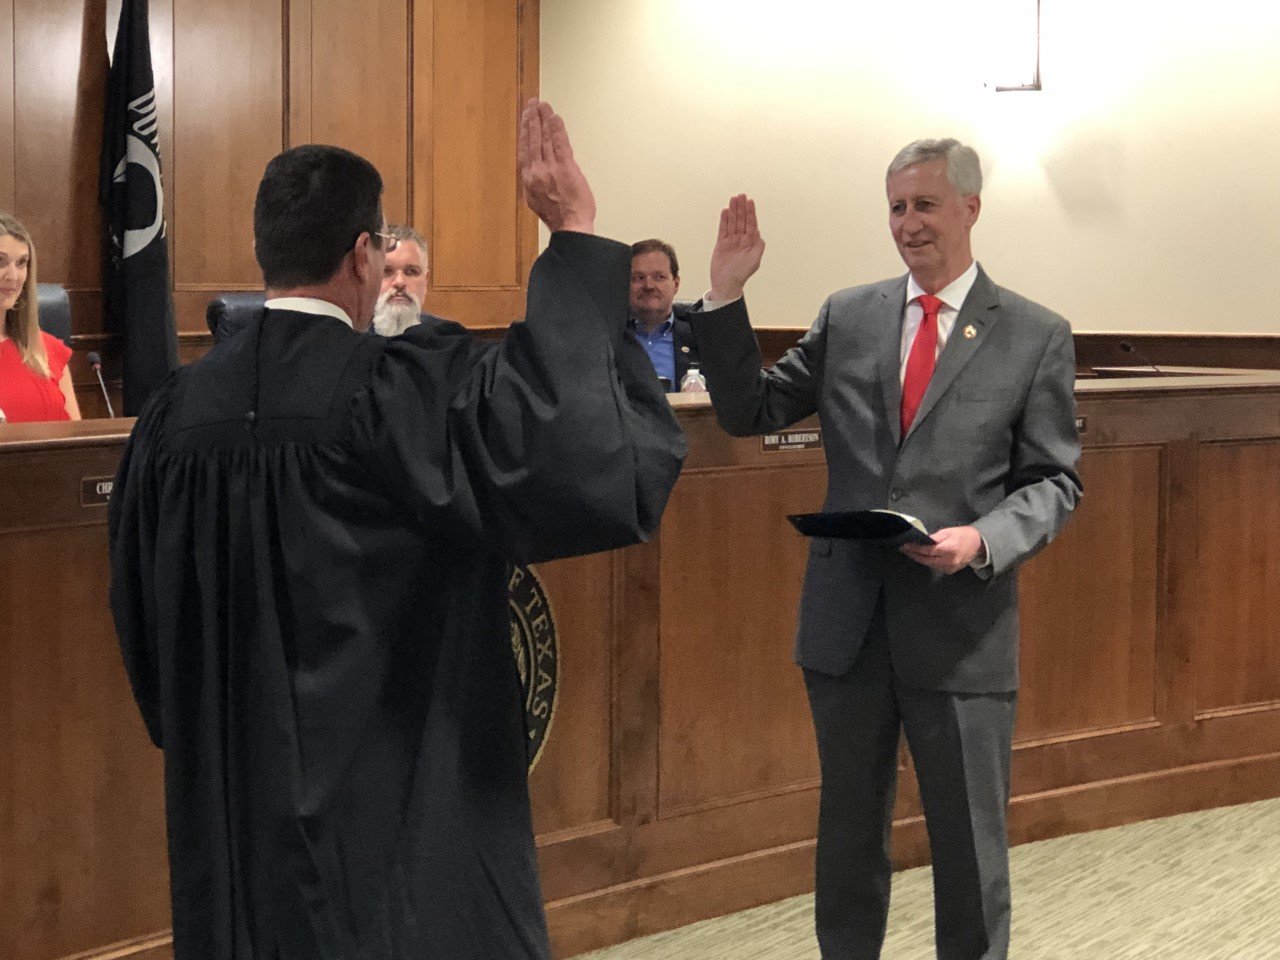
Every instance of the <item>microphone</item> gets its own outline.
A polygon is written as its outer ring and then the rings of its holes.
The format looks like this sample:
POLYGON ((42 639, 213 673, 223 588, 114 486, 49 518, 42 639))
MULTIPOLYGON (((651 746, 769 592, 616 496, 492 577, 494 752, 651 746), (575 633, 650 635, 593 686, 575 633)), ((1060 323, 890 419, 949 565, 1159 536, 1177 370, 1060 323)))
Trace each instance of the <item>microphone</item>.
POLYGON ((1120 341, 1118 345, 1120 350, 1124 353, 1132 355, 1142 363, 1148 366, 1158 375, 1167 375, 1143 353, 1136 348, 1130 341, 1120 341))
POLYGON ((86 359, 95 373, 97 377, 108 412, 110 418, 116 418, 102 374, 102 363, 100 355, 95 351, 91 351, 86 354, 86 359))

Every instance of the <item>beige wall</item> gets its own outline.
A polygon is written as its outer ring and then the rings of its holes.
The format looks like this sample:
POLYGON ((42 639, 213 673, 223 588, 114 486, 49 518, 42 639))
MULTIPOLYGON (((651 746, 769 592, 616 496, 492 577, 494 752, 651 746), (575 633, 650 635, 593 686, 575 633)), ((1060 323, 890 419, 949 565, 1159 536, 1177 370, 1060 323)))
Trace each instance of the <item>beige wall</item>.
POLYGON ((600 203, 599 230, 627 241, 659 234, 681 252, 685 295, 697 296, 706 288, 706 264, 718 210, 730 192, 745 191, 757 198, 768 245, 765 264, 748 291, 755 323, 764 326, 807 325, 830 290, 901 272, 885 223, 882 171, 898 147, 919 136, 957 135, 979 148, 987 176, 982 216, 975 230, 975 253, 996 280, 1064 313, 1078 330, 1280 332, 1280 297, 1255 290, 1280 268, 1280 5, 1244 0, 1164 4, 1135 0, 1043 0, 1042 93, 994 93, 982 87, 991 31, 979 11, 995 1, 916 0, 902 4, 792 0, 542 0, 542 93, 563 112, 600 203))

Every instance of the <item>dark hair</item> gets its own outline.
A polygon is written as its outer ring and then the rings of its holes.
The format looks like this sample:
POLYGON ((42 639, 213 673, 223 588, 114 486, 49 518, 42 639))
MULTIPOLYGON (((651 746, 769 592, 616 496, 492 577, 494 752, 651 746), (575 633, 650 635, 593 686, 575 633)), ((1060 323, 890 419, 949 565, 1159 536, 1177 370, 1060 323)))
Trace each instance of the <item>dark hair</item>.
POLYGON ((375 234, 382 229, 381 197, 383 182, 376 168, 362 157, 336 146, 309 144, 286 150, 270 161, 259 184, 254 211, 255 254, 267 288, 284 288, 321 283, 331 278, 362 232, 370 232, 376 248, 383 242, 375 234))
POLYGON ((673 278, 678 278, 679 272, 678 259, 674 247, 665 241, 655 238, 651 238, 634 243, 631 248, 631 256, 634 257, 653 252, 662 252, 668 257, 673 278))

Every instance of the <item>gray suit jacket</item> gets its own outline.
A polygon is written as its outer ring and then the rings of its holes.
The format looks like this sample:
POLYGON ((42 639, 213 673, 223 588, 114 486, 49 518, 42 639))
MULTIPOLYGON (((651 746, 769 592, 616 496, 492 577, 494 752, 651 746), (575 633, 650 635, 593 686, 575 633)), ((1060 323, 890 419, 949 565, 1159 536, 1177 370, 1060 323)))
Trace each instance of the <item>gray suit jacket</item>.
POLYGON ((810 331, 772 369, 764 371, 743 301, 691 317, 701 350, 702 365, 721 426, 735 436, 774 431, 817 412, 821 422, 828 466, 827 511, 888 508, 919 517, 931 529, 972 523, 986 539, 992 565, 980 575, 969 568, 947 577, 910 560, 896 550, 850 540, 812 540, 802 597, 794 660, 804 667, 837 676, 851 667, 882 592, 894 669, 902 682, 919 688, 981 693, 1016 690, 1018 629, 1016 568, 1052 540, 1082 496, 1074 397, 1074 351, 1070 327, 1061 316, 994 284, 981 269, 942 353, 914 424, 904 439, 899 436, 901 326, 907 287, 906 277, 839 291, 827 299, 810 331))

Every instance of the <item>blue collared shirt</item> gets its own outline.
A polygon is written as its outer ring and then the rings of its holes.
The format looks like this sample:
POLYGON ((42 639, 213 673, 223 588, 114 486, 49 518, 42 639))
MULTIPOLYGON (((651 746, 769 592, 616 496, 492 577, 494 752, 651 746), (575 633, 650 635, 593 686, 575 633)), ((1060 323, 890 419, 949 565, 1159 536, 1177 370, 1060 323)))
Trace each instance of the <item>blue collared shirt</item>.
POLYGON ((650 332, 646 332, 633 317, 629 321, 629 325, 648 355, 652 363, 658 377, 664 377, 675 386, 674 338, 673 334, 674 312, 669 317, 650 332))

